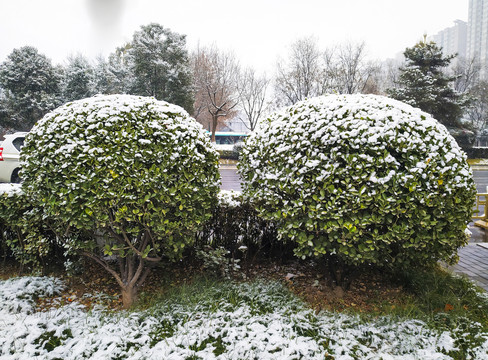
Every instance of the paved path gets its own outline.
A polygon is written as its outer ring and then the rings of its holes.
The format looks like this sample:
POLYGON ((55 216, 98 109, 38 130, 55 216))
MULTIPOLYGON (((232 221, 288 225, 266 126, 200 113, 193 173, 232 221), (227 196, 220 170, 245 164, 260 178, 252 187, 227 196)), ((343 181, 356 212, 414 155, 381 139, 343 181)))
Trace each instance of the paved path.
MULTIPOLYGON (((465 247, 458 250, 460 261, 454 266, 450 268, 453 272, 467 276, 488 292, 488 231, 478 227, 475 227, 471 222, 469 225, 469 229, 472 233, 470 243, 465 247)), ((475 181, 478 193, 485 193, 488 186, 488 169, 485 165, 480 167, 473 167, 473 177, 475 181)), ((479 209, 483 212, 485 209, 479 209)))
MULTIPOLYGON (((488 292, 488 231, 475 226, 471 223, 469 228, 472 233, 470 244, 458 251, 460 258, 459 263, 449 269, 453 272, 466 275, 484 289, 488 292)), ((241 191, 240 179, 236 171, 236 166, 221 166, 220 171, 222 179, 222 184, 221 188, 225 190, 232 190, 241 191)), ((474 177, 479 192, 484 192, 488 184, 488 172, 485 167, 484 171, 475 170, 474 177)))
POLYGON ((457 264, 450 268, 455 273, 467 276, 485 290, 488 291, 488 248, 486 247, 487 243, 471 243, 457 251, 461 260, 457 264))

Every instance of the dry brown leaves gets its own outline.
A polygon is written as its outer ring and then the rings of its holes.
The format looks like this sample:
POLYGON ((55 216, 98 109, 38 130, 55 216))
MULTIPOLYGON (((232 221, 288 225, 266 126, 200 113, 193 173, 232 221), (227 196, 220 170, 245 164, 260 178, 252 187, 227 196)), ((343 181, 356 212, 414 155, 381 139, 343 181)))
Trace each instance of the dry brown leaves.
MULTIPOLYGON (((393 285, 391 281, 380 273, 370 272, 361 274, 353 280, 349 289, 345 292, 339 287, 332 287, 327 280, 325 270, 316 264, 297 261, 284 264, 269 261, 264 263, 248 264, 243 264, 242 272, 246 279, 265 278, 281 281, 292 291, 316 310, 375 312, 401 305, 402 301, 406 296, 401 287, 393 285)), ((110 310, 117 310, 122 308, 120 289, 115 280, 95 263, 86 260, 83 273, 78 276, 68 277, 61 272, 50 274, 64 279, 67 287, 62 295, 51 298, 43 298, 38 300, 38 308, 42 310, 52 307, 58 307, 75 301, 84 305, 88 308, 98 305, 110 310)), ((153 270, 140 291, 156 294, 164 291, 169 287, 174 287, 191 281, 194 276, 202 274, 201 268, 185 264, 178 264, 171 267, 159 268, 153 270)), ((10 264, 1 268, 0 277, 4 279, 17 275, 18 266, 10 264)))

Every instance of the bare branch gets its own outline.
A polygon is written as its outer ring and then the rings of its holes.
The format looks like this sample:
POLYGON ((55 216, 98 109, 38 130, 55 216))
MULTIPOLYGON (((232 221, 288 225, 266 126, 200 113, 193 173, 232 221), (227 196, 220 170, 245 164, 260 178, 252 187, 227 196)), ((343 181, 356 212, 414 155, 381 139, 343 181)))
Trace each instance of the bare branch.
POLYGON ((253 131, 258 121, 267 109, 267 105, 266 101, 267 97, 267 91, 270 81, 265 75, 258 77, 253 69, 249 68, 241 73, 237 82, 237 86, 240 102, 240 107, 245 116, 245 120, 241 119, 245 125, 249 130, 253 131))
POLYGON ((205 125, 211 123, 212 138, 214 139, 215 132, 219 123, 223 120, 227 119, 234 115, 233 109, 237 106, 239 100, 237 92, 236 82, 239 72, 239 66, 235 57, 232 53, 226 53, 219 50, 215 46, 207 48, 198 48, 196 52, 192 55, 192 63, 195 86, 195 103, 194 108, 200 111, 194 114, 197 120, 205 125), (207 110, 208 118, 203 117, 204 113, 200 110, 204 108, 207 110))

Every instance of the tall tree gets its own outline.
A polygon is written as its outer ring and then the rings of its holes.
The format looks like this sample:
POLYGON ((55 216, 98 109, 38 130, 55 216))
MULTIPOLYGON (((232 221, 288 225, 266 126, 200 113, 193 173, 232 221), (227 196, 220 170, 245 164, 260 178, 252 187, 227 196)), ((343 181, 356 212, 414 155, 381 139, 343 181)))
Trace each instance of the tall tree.
POLYGON ((129 55, 130 43, 128 43, 123 46, 116 49, 109 57, 107 67, 106 69, 101 69, 101 71, 106 71, 107 82, 106 87, 103 93, 110 94, 132 94, 131 90, 135 89, 135 76, 131 67, 129 59, 129 55))
POLYGON ((469 103, 467 96, 456 91, 453 84, 455 80, 455 76, 448 76, 443 70, 448 66, 455 55, 448 56, 444 57, 441 49, 433 42, 428 42, 424 39, 411 48, 407 48, 404 53, 406 59, 406 63, 404 67, 400 68, 400 75, 398 81, 398 87, 388 89, 387 92, 391 97, 417 107, 430 114, 446 126, 457 127, 461 127, 460 120, 464 109, 469 103))
POLYGON ((469 89, 469 93, 471 97, 471 101, 466 113, 468 119, 471 123, 473 129, 481 130, 487 127, 488 121, 488 81, 482 80, 477 82, 469 89))
POLYGON ((240 104, 240 108, 246 119, 241 119, 245 126, 251 131, 253 131, 258 121, 266 110, 268 105, 267 100, 267 91, 270 81, 265 75, 260 76, 256 74, 255 70, 251 68, 248 68, 239 75, 237 82, 237 86, 240 104))
POLYGON ((277 65, 275 81, 275 92, 278 105, 289 105, 308 98, 317 96, 327 93, 351 94, 356 93, 379 93, 379 83, 380 67, 373 62, 366 60, 365 43, 347 43, 321 51, 317 45, 317 41, 313 38, 304 38, 294 42, 287 61, 280 60, 277 65))
POLYGON ((87 58, 80 54, 68 57, 67 65, 64 67, 63 78, 61 83, 63 99, 66 102, 89 97, 93 94, 92 84, 94 80, 94 71, 92 66, 87 58))
POLYGON ((462 93, 469 91, 472 88, 477 85, 480 80, 480 76, 482 67, 479 61, 476 57, 468 58, 463 57, 458 59, 457 63, 454 67, 452 72, 455 78, 454 85, 455 90, 462 93))
POLYGON ((90 86, 91 92, 94 94, 107 94, 124 93, 122 92, 111 92, 111 85, 115 80, 115 76, 110 72, 109 68, 109 64, 103 56, 98 56, 93 67, 93 77, 90 86))
POLYGON ((329 72, 329 76, 335 78, 336 87, 335 91, 342 94, 369 93, 377 92, 377 82, 374 77, 379 73, 379 66, 373 62, 365 60, 366 52, 364 42, 356 44, 348 42, 342 45, 337 49, 336 70, 335 74, 329 72))
POLYGON ((215 143, 215 133, 220 122, 234 115, 239 101, 237 82, 239 71, 239 65, 233 53, 223 52, 214 46, 205 48, 198 48, 192 58, 193 73, 195 86, 195 96, 194 115, 197 120, 202 123, 208 114, 210 119, 211 127, 211 140, 215 143))
POLYGON ((152 23, 146 26, 142 26, 140 31, 136 31, 130 44, 127 53, 129 66, 134 75, 134 83, 130 92, 136 95, 153 96, 159 100, 164 100, 181 106, 191 113, 193 103, 191 73, 188 53, 186 49, 186 37, 171 31, 158 24, 152 23))
POLYGON ((13 128, 19 130, 28 130, 44 115, 49 111, 59 106, 61 102, 60 91, 60 71, 52 65, 50 60, 45 56, 39 53, 37 48, 26 46, 21 48, 13 50, 4 63, 0 64, 0 85, 3 89, 4 93, 2 100, 4 110, 0 125, 13 128))
POLYGON ((316 39, 310 37, 300 39, 292 44, 291 51, 287 60, 279 60, 277 64, 275 80, 275 92, 279 105, 290 105, 307 98, 317 96, 324 93, 323 82, 324 78, 323 67, 321 60, 321 53, 318 48, 316 39))

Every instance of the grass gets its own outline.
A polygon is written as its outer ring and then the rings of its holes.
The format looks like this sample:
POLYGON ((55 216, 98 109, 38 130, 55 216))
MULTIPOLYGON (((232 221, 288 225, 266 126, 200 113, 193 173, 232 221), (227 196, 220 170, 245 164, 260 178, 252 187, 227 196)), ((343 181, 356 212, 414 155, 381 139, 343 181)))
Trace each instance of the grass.
MULTIPOLYGON (((18 325, 19 313, 12 316, 4 312, 6 329, 20 329, 31 336, 10 341, 10 334, 17 332, 0 332, 11 348, 43 359, 58 353, 61 359, 75 349, 86 358, 113 354, 111 358, 136 359, 144 354, 144 358, 161 358, 165 353, 179 359, 252 358, 334 359, 343 356, 354 359, 371 358, 488 359, 488 305, 488 297, 466 279, 451 275, 440 268, 427 271, 409 271, 382 278, 392 282, 389 287, 402 289, 394 305, 388 302, 369 312, 350 305, 345 313, 337 310, 318 312, 293 292, 297 284, 274 280, 270 276, 245 282, 197 275, 182 281, 176 281, 173 273, 159 279, 160 287, 155 284, 140 295, 140 302, 129 312, 111 312, 101 315, 96 309, 89 314, 68 307, 65 314, 62 307, 49 314, 33 313, 34 322, 28 316, 18 325)), ((33 302, 46 288, 39 279, 33 282, 37 286, 31 290, 33 302)), ((384 293, 380 291, 369 300, 380 304, 384 293)), ((20 295, 27 302, 30 294, 20 295)), ((22 289, 20 284, 12 289, 22 289)), ((0 284, 0 299, 3 290, 0 284)))
POLYGON ((418 316, 423 318, 432 319, 436 317, 441 311, 453 318, 460 317, 466 317, 474 321, 479 321, 488 331, 488 299, 485 292, 470 281, 463 277, 451 274, 441 268, 437 268, 430 271, 411 271, 403 273, 399 275, 399 280, 403 285, 406 291, 414 296, 408 298, 408 306, 411 316, 418 316))
MULTIPOLYGON (((395 284, 403 289, 400 300, 393 305, 381 297, 383 293, 379 292, 370 301, 377 304, 375 310, 366 312, 357 307, 347 307, 346 314, 359 318, 361 323, 367 324, 380 318, 388 318, 398 322, 413 320, 421 320, 433 331, 449 333, 453 335, 455 348, 444 352, 453 359, 475 358, 479 356, 471 350, 480 347, 486 341, 488 332, 488 297, 486 293, 467 279, 450 273, 440 266, 429 270, 414 270, 393 274, 390 278, 395 284)), ((308 305, 303 303, 287 288, 261 280, 250 284, 237 286, 232 282, 199 277, 192 282, 176 287, 163 294, 145 294, 139 304, 139 309, 148 309, 155 315, 165 313, 175 304, 179 304, 187 308, 200 309, 211 312, 222 310, 234 311, 241 306, 249 306, 255 315, 271 314, 275 308, 286 307, 290 313, 298 312, 308 305), (263 293, 267 293, 265 299, 261 297, 263 293)), ((311 312, 305 323, 293 325, 297 335, 315 339, 318 343, 326 341, 319 328, 320 324, 311 312)), ((170 330, 172 324, 165 323, 160 330, 164 337, 175 333, 170 330)), ((208 340, 217 345, 218 353, 222 354, 222 337, 208 340)), ((369 333, 361 340, 365 345, 372 341, 369 333)), ((359 325, 356 323, 351 323, 352 328, 359 325)), ((179 319, 177 323, 185 320, 179 319)))
MULTIPOLYGON (((448 332, 454 339, 454 348, 441 352, 453 359, 478 358, 479 354, 473 350, 481 347, 488 337, 488 298, 482 289, 478 288, 467 279, 451 274, 440 267, 426 271, 414 270, 395 274, 392 278, 404 289, 402 301, 393 306, 387 304, 379 305, 377 310, 366 313, 355 307, 347 307, 347 313, 360 321, 351 320, 342 326, 345 331, 354 330, 372 323, 383 324, 387 329, 391 325, 387 319, 393 319, 400 324, 412 320, 422 320, 428 328, 437 333, 448 332)), ((223 310, 233 311, 242 306, 249 306, 255 315, 271 314, 277 308, 287 308, 289 314, 298 313, 307 307, 292 292, 280 285, 262 280, 248 284, 237 285, 231 282, 200 277, 193 282, 176 288, 157 297, 152 297, 150 302, 144 301, 140 304, 151 310, 153 315, 167 313, 171 306, 180 304, 187 308, 197 309, 214 312, 223 310)), ((325 349, 332 350, 331 339, 324 338, 323 323, 313 311, 293 326, 293 330, 300 336, 313 339, 325 349)), ((225 344, 221 337, 211 337, 192 349, 203 350, 208 343, 215 347, 214 353, 218 355, 225 352, 225 344)), ((357 339, 364 346, 369 347, 378 341, 378 335, 370 330, 362 331, 357 339)), ((165 322, 159 332, 157 341, 175 333, 170 329, 175 323, 169 324, 165 322)), ((360 345, 351 352, 361 358, 360 345)), ((371 300, 381 303, 381 293, 377 298, 371 300)), ((181 324, 185 320, 180 318, 175 322, 181 324)))
POLYGON ((161 308, 177 304, 181 307, 195 309, 202 309, 211 313, 225 309, 229 311, 233 311, 243 305, 249 306, 252 313, 260 315, 270 313, 277 307, 286 307, 291 311, 295 310, 302 306, 302 302, 287 288, 276 282, 272 282, 264 279, 247 282, 239 283, 229 280, 224 280, 213 277, 198 276, 190 283, 186 283, 170 289, 162 293, 153 294, 149 293, 143 293, 138 304, 133 310, 142 311, 146 310, 159 312, 161 308))
POLYGON ((468 164, 472 166, 473 165, 488 165, 488 163, 487 159, 467 159, 468 164))

